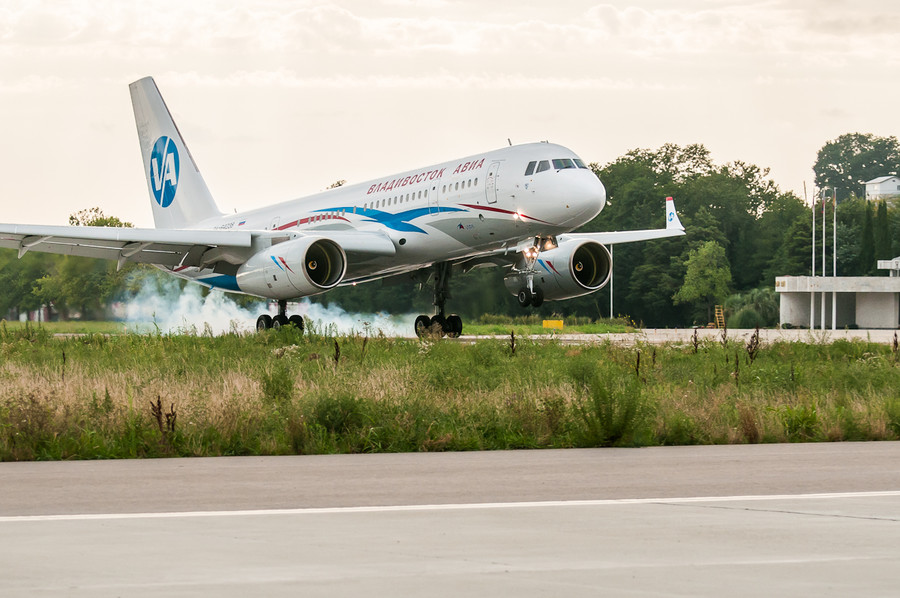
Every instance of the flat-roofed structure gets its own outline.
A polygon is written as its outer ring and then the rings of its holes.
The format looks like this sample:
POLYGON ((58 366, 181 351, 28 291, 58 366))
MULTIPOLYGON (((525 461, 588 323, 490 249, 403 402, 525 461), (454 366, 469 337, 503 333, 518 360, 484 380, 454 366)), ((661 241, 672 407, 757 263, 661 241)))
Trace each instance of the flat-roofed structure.
POLYGON ((890 260, 879 260, 878 269, 890 270, 890 277, 831 277, 787 276, 777 277, 775 287, 780 296, 780 322, 782 326, 789 325, 794 327, 815 328, 841 328, 852 327, 878 329, 895 329, 900 327, 900 257, 890 260))

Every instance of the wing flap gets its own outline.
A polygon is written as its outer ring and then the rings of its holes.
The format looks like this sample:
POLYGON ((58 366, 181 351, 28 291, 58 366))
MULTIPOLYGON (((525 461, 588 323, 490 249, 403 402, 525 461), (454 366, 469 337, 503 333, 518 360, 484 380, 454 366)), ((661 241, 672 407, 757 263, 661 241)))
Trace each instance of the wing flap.
POLYGON ((182 265, 186 257, 199 251, 199 255, 211 247, 250 248, 252 243, 252 234, 248 231, 179 230, 125 228, 0 224, 0 247, 18 250, 20 257, 30 250, 49 253, 113 260, 118 262, 120 267, 126 262, 150 263, 168 266, 182 265))

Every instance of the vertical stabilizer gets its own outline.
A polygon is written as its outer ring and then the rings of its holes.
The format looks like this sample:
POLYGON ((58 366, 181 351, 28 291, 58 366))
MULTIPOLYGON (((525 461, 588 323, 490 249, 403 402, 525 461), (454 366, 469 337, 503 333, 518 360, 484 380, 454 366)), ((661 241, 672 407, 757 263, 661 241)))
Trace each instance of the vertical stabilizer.
POLYGON ((147 179, 155 226, 159 228, 189 228, 204 220, 221 215, 153 79, 147 77, 129 84, 145 174, 147 179))

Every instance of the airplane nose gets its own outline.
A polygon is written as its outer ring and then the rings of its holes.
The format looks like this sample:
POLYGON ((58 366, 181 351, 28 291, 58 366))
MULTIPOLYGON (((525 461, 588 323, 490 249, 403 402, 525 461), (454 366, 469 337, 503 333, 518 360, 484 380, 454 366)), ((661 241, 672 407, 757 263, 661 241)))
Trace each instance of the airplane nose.
POLYGON ((606 191, 605 187, 598 177, 591 171, 579 171, 577 177, 573 177, 566 196, 566 201, 571 212, 570 221, 576 221, 587 222, 599 214, 606 205, 606 191))

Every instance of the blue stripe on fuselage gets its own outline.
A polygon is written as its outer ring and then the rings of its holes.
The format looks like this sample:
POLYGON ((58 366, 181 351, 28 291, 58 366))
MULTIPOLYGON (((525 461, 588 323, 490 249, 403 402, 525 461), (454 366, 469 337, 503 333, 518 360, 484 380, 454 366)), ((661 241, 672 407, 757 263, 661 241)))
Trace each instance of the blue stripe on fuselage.
POLYGON ((326 209, 316 210, 316 212, 331 212, 343 210, 348 214, 356 214, 367 218, 369 222, 376 222, 396 231, 425 233, 425 231, 409 222, 420 217, 436 213, 467 211, 461 208, 441 207, 434 208, 425 207, 394 213, 386 212, 381 210, 356 208, 355 213, 353 207, 335 207, 326 209))
POLYGON ((238 285, 235 276, 221 275, 206 278, 196 279, 197 282, 215 288, 223 290, 241 292, 241 290, 238 285))

